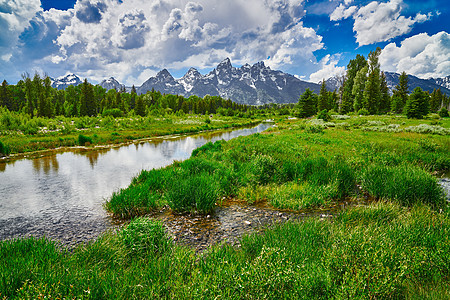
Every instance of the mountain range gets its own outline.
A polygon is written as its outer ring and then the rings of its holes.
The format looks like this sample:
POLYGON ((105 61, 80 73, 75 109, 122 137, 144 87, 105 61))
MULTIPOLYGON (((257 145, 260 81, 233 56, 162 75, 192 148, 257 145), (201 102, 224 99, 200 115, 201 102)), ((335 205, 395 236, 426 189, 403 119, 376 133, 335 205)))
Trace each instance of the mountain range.
MULTIPOLYGON (((292 103, 297 102, 300 96, 308 88, 319 94, 320 84, 303 81, 292 75, 279 71, 273 70, 262 62, 252 65, 246 64, 238 68, 232 66, 231 61, 227 58, 209 73, 204 75, 194 68, 190 68, 184 76, 178 79, 174 78, 166 68, 159 72, 155 76, 151 77, 140 86, 136 88, 139 95, 154 89, 167 94, 177 94, 186 97, 193 95, 202 97, 206 95, 217 96, 243 104, 256 105, 271 103, 292 103)), ((422 79, 408 74, 410 93, 417 86, 431 93, 435 89, 440 88, 443 93, 450 95, 450 76, 436 79, 422 79)), ((63 89, 70 85, 77 85, 83 82, 74 73, 52 80, 52 86, 59 89, 63 89)), ((112 77, 102 81, 99 85, 108 90, 111 89, 122 90, 125 86, 112 77)), ((400 74, 385 72, 388 86, 391 92, 398 83, 400 74)), ((332 77, 326 80, 327 89, 331 91, 340 87, 340 81, 338 77, 332 77)), ((129 91, 130 87, 125 89, 129 91)))

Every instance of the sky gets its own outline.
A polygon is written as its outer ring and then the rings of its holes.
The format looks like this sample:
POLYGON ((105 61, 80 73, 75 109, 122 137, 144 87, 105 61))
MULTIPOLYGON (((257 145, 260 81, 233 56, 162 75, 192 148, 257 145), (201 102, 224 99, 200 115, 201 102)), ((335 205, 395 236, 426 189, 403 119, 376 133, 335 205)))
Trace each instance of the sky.
POLYGON ((54 77, 74 73, 95 83, 112 76, 122 83, 138 86, 162 69, 167 68, 176 79, 182 77, 191 66, 196 68, 205 75, 226 58, 230 58, 234 67, 262 61, 272 69, 284 71, 307 81, 318 82, 329 77, 344 74, 348 63, 358 54, 366 56, 380 46, 382 50, 379 58, 382 70, 399 73, 403 71, 421 78, 440 78, 450 75, 450 7, 447 0, 418 1, 414 0, 364 1, 350 0, 197 0, 189 1, 181 0, 0 0, 0 80, 6 79, 8 83, 15 84, 26 72, 32 75, 36 72, 54 77))

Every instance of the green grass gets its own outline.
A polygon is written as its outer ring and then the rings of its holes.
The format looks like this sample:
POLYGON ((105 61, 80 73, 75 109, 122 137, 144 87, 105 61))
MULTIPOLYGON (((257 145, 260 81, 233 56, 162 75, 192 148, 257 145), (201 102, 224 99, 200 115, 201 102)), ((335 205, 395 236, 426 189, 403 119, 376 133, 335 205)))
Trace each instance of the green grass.
POLYGON ((173 244, 160 223, 141 218, 134 220, 117 234, 106 233, 96 241, 80 246, 72 252, 61 250, 52 242, 42 239, 31 239, 0 242, 0 296, 8 299, 39 298, 100 298, 115 299, 148 298, 206 299, 217 298, 275 299, 284 298, 292 299, 405 298, 429 298, 450 295, 450 220, 447 215, 437 213, 422 205, 406 208, 394 204, 381 202, 365 207, 353 207, 331 220, 310 219, 297 223, 288 223, 266 230, 264 234, 254 234, 243 237, 239 248, 223 245, 214 246, 204 253, 196 255, 193 250, 173 244))
MULTIPOLYGON (((193 152, 192 158, 157 171, 161 178, 172 178, 162 182, 160 186, 153 188, 151 183, 143 194, 160 195, 159 202, 152 201, 147 209, 139 196, 133 196, 140 207, 130 208, 133 212, 130 216, 156 208, 160 205, 169 204, 174 211, 181 212, 185 211, 210 212, 217 200, 222 198, 237 197, 251 203, 265 201, 278 208, 300 210, 304 208, 327 206, 335 201, 354 196, 361 192, 373 197, 397 201, 403 205, 412 206, 417 203, 425 203, 435 208, 443 208, 445 204, 440 187, 430 173, 444 173, 450 171, 450 139, 446 136, 405 132, 367 131, 356 126, 345 129, 338 126, 325 128, 320 125, 308 125, 312 120, 286 120, 279 123, 278 127, 263 134, 241 137, 227 142, 223 141, 206 144, 193 152), (204 209, 195 201, 198 197, 200 202, 207 204, 204 209), (203 186, 201 193, 194 188, 196 184, 203 186)), ((386 124, 393 117, 352 117, 354 124, 386 124)), ((140 185, 146 185, 146 179, 142 177, 123 192, 123 197, 128 199, 128 195, 142 195, 140 185)), ((116 213, 115 205, 120 206, 121 193, 116 193, 107 205, 108 210, 119 216, 127 216, 121 212, 116 213)), ((412 120, 408 125, 415 124, 416 120, 412 120)))

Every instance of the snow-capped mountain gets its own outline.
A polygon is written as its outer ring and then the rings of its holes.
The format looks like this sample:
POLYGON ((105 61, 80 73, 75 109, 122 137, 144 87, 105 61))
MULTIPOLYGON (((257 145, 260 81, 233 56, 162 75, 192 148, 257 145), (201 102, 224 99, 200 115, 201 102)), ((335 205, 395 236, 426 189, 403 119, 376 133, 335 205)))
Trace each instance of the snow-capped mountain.
POLYGON ((434 82, 432 83, 434 83, 447 89, 450 89, 450 74, 449 76, 442 78, 436 78, 438 79, 431 78, 427 80, 434 82))
POLYGON ((125 85, 119 83, 114 77, 110 77, 109 79, 106 79, 102 81, 99 85, 108 91, 108 90, 113 89, 114 89, 117 91, 119 91, 125 88, 125 85))
POLYGON ((196 95, 203 98, 205 95, 220 96, 226 99, 230 99, 238 103, 249 104, 253 105, 271 103, 290 103, 297 102, 301 94, 308 88, 319 92, 320 86, 314 83, 302 81, 291 75, 278 71, 272 70, 261 61, 251 66, 247 64, 239 68, 232 67, 231 60, 227 58, 209 73, 205 75, 201 75, 196 69, 192 68, 180 79, 174 79, 170 73, 165 69, 161 71, 154 77, 149 78, 142 86, 137 89, 139 94, 145 93, 153 88, 163 93, 178 94, 187 97, 191 95, 196 95))
POLYGON ((72 85, 76 86, 82 83, 82 81, 77 75, 73 74, 67 74, 69 75, 61 76, 55 79, 51 78, 51 86, 54 88, 61 90, 66 88, 71 85, 72 85))
MULTIPOLYGON (((442 92, 450 96, 450 75, 444 78, 434 79, 433 78, 427 79, 421 79, 417 77, 412 75, 408 75, 408 90, 410 94, 416 87, 420 87, 423 90, 432 93, 434 89, 441 89, 442 92)), ((391 72, 384 72, 386 77, 386 81, 391 95, 395 87, 399 82, 400 74, 391 72)), ((340 78, 332 77, 328 79, 327 78, 326 83, 327 89, 330 90, 339 89, 341 82, 339 79, 340 78)))

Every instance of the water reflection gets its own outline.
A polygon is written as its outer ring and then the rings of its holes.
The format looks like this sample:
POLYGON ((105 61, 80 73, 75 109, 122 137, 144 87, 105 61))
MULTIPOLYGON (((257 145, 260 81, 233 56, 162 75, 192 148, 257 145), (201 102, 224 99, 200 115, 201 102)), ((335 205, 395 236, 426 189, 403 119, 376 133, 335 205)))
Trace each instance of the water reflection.
MULTIPOLYGON (((226 140, 242 135, 247 135, 263 131, 268 128, 271 124, 261 124, 253 128, 245 128, 227 132, 217 133, 210 132, 199 135, 183 137, 156 138, 149 141, 112 148, 96 150, 78 150, 70 152, 59 153, 34 159, 23 159, 6 163, 0 163, 0 221, 6 221, 15 218, 27 218, 45 216, 40 222, 44 222, 41 226, 48 226, 65 219, 70 215, 72 219, 82 223, 87 218, 91 216, 106 217, 102 204, 113 192, 129 185, 133 176, 135 176, 143 169, 159 168, 170 164, 175 160, 182 160, 188 158, 193 150, 209 141, 226 140)), ((0 231, 0 239, 9 229, 7 224, 14 222, 3 222, 0 231)))

